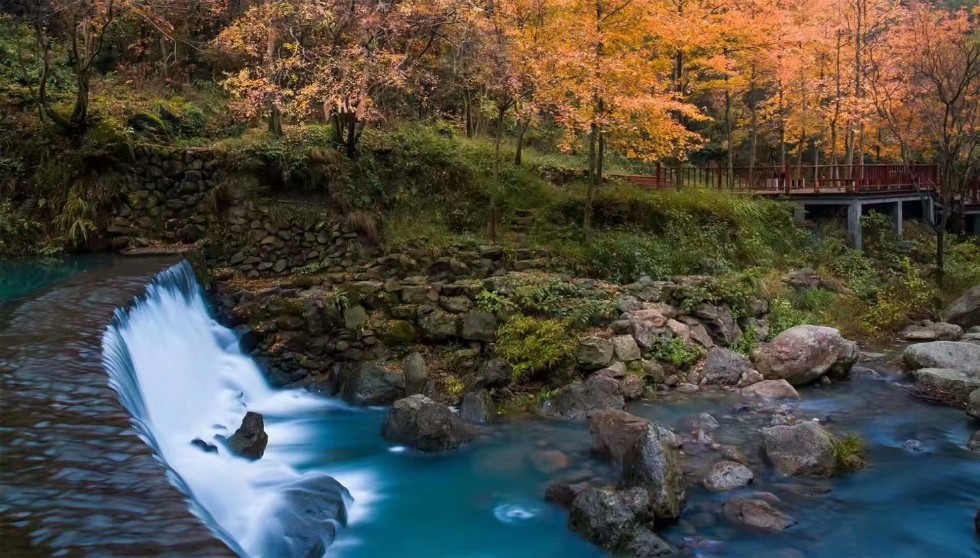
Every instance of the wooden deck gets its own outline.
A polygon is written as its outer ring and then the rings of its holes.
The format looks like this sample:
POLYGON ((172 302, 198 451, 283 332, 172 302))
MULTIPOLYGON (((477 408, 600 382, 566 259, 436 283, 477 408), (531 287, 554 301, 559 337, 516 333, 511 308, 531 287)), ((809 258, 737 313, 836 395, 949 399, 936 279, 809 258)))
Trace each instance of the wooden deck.
MULTIPOLYGON (((693 187, 705 187, 757 195, 787 197, 808 196, 851 196, 858 197, 867 195, 936 192, 940 179, 937 166, 930 164, 910 165, 866 164, 854 167, 821 165, 792 166, 784 168, 776 166, 735 167, 730 177, 726 167, 674 167, 658 166, 654 175, 614 175, 610 176, 647 189, 667 189, 693 187)), ((963 200, 965 205, 980 205, 980 180, 974 180, 968 187, 963 200)))

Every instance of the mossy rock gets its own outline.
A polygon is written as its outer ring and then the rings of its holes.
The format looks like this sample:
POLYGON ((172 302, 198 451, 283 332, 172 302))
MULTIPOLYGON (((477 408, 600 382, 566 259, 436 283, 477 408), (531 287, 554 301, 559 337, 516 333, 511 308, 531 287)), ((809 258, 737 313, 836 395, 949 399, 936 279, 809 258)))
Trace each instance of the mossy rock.
POLYGON ((166 122, 158 116, 150 112, 140 112, 131 116, 127 121, 127 125, 135 131, 141 134, 157 140, 163 140, 171 138, 172 134, 170 128, 166 122))
POLYGON ((411 323, 405 320, 391 320, 386 323, 381 335, 383 342, 389 346, 403 346, 415 342, 417 336, 415 328, 411 323))

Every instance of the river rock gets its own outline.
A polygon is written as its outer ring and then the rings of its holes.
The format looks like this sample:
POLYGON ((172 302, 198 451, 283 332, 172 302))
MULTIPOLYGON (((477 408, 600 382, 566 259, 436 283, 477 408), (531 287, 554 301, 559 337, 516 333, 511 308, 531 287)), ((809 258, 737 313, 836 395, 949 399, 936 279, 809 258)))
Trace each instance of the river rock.
POLYGON ((634 338, 630 335, 620 335, 612 338, 612 342, 614 349, 614 354, 617 359, 622 362, 630 362, 640 359, 641 355, 640 350, 634 338))
POLYGON ((711 492, 722 492, 745 486, 753 481, 754 476, 751 470, 742 464, 730 461, 721 461, 713 465, 705 477, 702 481, 703 486, 711 492))
POLYGON ((621 463, 627 451, 641 439, 651 425, 650 421, 621 410, 600 410, 589 415, 592 449, 595 453, 606 456, 614 463, 621 463))
POLYGON ((648 494, 642 489, 638 488, 619 492, 607 489, 589 488, 577 495, 571 505, 569 516, 569 524, 572 529, 591 542, 605 548, 611 548, 618 545, 622 536, 641 522, 637 515, 646 513, 648 494))
POLYGON ((554 483, 548 486, 545 493, 545 500, 566 509, 570 507, 577 496, 583 491, 590 487, 585 482, 572 484, 560 483, 554 483))
POLYGON ((845 375, 856 361, 859 355, 857 344, 842 337, 837 329, 820 326, 803 325, 788 329, 780 334, 772 342, 760 344, 752 353, 752 359, 758 371, 767 379, 784 379, 794 386, 814 382, 826 374, 845 375))
POLYGON ((346 526, 348 517, 346 503, 351 500, 351 496, 346 488, 334 479, 325 475, 307 475, 302 480, 283 489, 281 495, 282 503, 268 520, 282 526, 282 530, 269 530, 269 535, 260 544, 263 555, 287 558, 308 558, 312 556, 322 556, 335 539, 338 526, 346 526))
POLYGON ((708 384, 725 385, 735 385, 739 382, 743 375, 753 370, 750 359, 744 355, 722 347, 714 347, 709 350, 704 367, 701 372, 702 376, 708 384))
POLYGON ((834 473, 835 465, 834 448, 831 435, 818 424, 812 421, 789 425, 780 425, 762 429, 763 439, 763 448, 766 456, 780 474, 787 475, 830 475, 834 473))
POLYGON ((462 403, 460 409, 460 416, 464 421, 477 424, 489 422, 494 414, 494 406, 489 392, 482 388, 481 390, 464 394, 462 403))
POLYGON ((416 448, 422 451, 439 451, 457 448, 473 439, 473 432, 449 408, 422 395, 413 395, 394 402, 386 415, 381 434, 390 441, 416 448))
POLYGON ((553 449, 551 450, 540 450, 532 452, 529 457, 532 465, 539 471, 545 474, 551 474, 569 467, 570 463, 568 456, 560 450, 553 449))
POLYGON ((638 526, 629 532, 620 543, 617 550, 619 556, 626 556, 638 558, 650 558, 673 555, 678 552, 646 526, 638 526))
POLYGON ((980 430, 975 430, 967 442, 967 448, 971 451, 980 453, 980 430))
POLYGON ((741 339, 742 333, 739 327, 726 306, 717 306, 707 303, 703 303, 695 309, 694 315, 702 321, 707 327, 709 334, 714 341, 724 346, 730 346, 734 345, 741 339))
POLYGON ((913 341, 957 340, 962 335, 963 331, 961 327, 957 325, 944 322, 934 322, 926 320, 918 324, 913 324, 908 326, 900 332, 900 337, 905 340, 913 341))
POLYGON ((575 361, 579 369, 589 371, 597 370, 608 366, 612 361, 614 350, 614 346, 612 342, 606 339, 595 337, 586 337, 580 341, 575 354, 575 361))
POLYGON ((770 532, 779 532, 797 523, 793 518, 775 509, 766 501, 759 499, 741 498, 737 497, 727 500, 722 507, 723 515, 731 522, 770 532))
POLYGON ((634 373, 627 373, 619 382, 621 392, 626 400, 629 401, 640 398, 644 393, 646 386, 644 380, 634 373))
POLYGON ((980 372, 980 346, 969 342, 945 341, 936 341, 909 345, 903 353, 903 359, 911 369, 928 368, 941 368, 980 372))
POLYGON ((494 314, 482 311, 471 311, 464 315, 462 322, 462 337, 467 340, 490 341, 495 340, 498 324, 497 319, 494 314))
POLYGON ((968 415, 980 421, 980 387, 971 392, 968 398, 966 411, 968 415))
POLYGON ((800 397, 796 389, 790 383, 782 379, 777 380, 764 380, 750 385, 740 390, 740 394, 746 397, 756 397, 766 399, 799 399, 800 397))
POLYGON ((951 303, 942 311, 941 316, 944 321, 966 328, 980 325, 980 285, 977 285, 967 291, 957 299, 951 303))
POLYGON ((469 380, 467 384, 467 389, 471 390, 488 389, 498 389, 506 387, 512 382, 513 376, 513 366, 505 360, 498 358, 493 358, 483 363, 477 371, 469 380))
POLYGON ((918 383, 929 391, 937 391, 946 394, 950 400, 960 404, 966 405, 973 391, 980 389, 980 373, 972 374, 960 370, 940 368, 923 368, 912 372, 918 383))
POLYGON ((668 441, 662 437, 659 430, 651 423, 638 441, 629 448, 623 458, 623 481, 626 486, 641 486, 650 492, 650 507, 656 517, 672 519, 679 517, 684 504, 685 493, 682 482, 682 474, 676 452, 668 441))
POLYGON ((375 363, 364 363, 355 370, 343 375, 340 391, 343 399, 351 404, 364 406, 377 405, 388 405, 404 395, 405 391, 405 377, 401 374, 389 371, 379 364, 375 363))
POLYGON ((404 359, 402 363, 402 368, 407 391, 411 394, 422 392, 428 379, 428 370, 423 356, 417 352, 413 352, 404 359))
POLYGON ((247 412, 244 417, 240 426, 233 435, 227 438, 225 442, 230 451, 236 455, 253 461, 262 457, 268 442, 268 436, 264 429, 264 420, 261 414, 253 412, 247 412))
POLYGON ((543 406, 542 413, 547 416, 569 420, 583 420, 593 411, 608 409, 622 409, 626 406, 618 381, 606 376, 592 375, 582 383, 571 384, 561 388, 553 398, 543 406))
POLYGON ((656 340, 661 335, 669 320, 676 316, 676 311, 671 307, 665 304, 656 304, 654 305, 631 312, 624 317, 630 322, 634 337, 642 349, 650 349, 654 347, 656 340))

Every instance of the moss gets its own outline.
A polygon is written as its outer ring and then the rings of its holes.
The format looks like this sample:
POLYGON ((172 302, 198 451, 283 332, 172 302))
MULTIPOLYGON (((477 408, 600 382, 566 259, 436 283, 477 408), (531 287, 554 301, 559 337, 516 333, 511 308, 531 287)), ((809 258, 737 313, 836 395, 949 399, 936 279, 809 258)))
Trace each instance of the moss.
POLYGON ((686 368, 698 362, 706 353, 704 349, 698 345, 685 341, 678 337, 673 337, 669 338, 661 338, 656 341, 653 348, 653 354, 656 359, 661 362, 666 362, 679 367, 686 368))
POLYGON ((384 323, 380 329, 381 338, 386 345, 393 346, 399 346, 411 344, 416 341, 416 331, 413 325, 409 322, 405 320, 389 320, 384 323))
POLYGON ((849 434, 840 437, 836 437, 832 439, 836 470, 841 473, 853 471, 864 468, 866 463, 867 443, 857 435, 849 434))

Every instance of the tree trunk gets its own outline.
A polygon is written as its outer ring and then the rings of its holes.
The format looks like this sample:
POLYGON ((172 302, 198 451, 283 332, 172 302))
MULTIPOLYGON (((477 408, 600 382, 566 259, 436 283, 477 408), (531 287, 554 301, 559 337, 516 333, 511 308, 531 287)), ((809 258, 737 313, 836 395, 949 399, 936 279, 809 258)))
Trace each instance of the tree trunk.
POLYGON ((283 136, 282 119, 280 110, 273 100, 269 102, 269 110, 268 129, 269 133, 277 137, 283 136))
POLYGON ((523 140, 525 134, 530 124, 530 120, 528 120, 518 126, 518 130, 517 143, 515 153, 514 164, 517 166, 521 166, 522 162, 523 140))
POLYGON ((733 133, 731 117, 731 96, 730 92, 726 87, 725 94, 725 124, 727 152, 727 188, 734 188, 734 164, 733 141, 733 133))
POLYGON ((597 186, 596 176, 597 174, 597 156, 598 126, 594 121, 591 126, 589 141, 588 159, 589 171, 589 178, 586 201, 584 210, 583 225, 584 240, 588 240, 590 236, 593 200, 597 186))
POLYGON ((497 206, 497 199, 500 188, 500 160, 504 118, 506 111, 506 107, 498 108, 497 123, 495 132, 494 155, 492 166, 493 170, 493 184, 490 198, 489 227, 490 237, 493 242, 497 242, 499 219, 499 210, 497 206))

